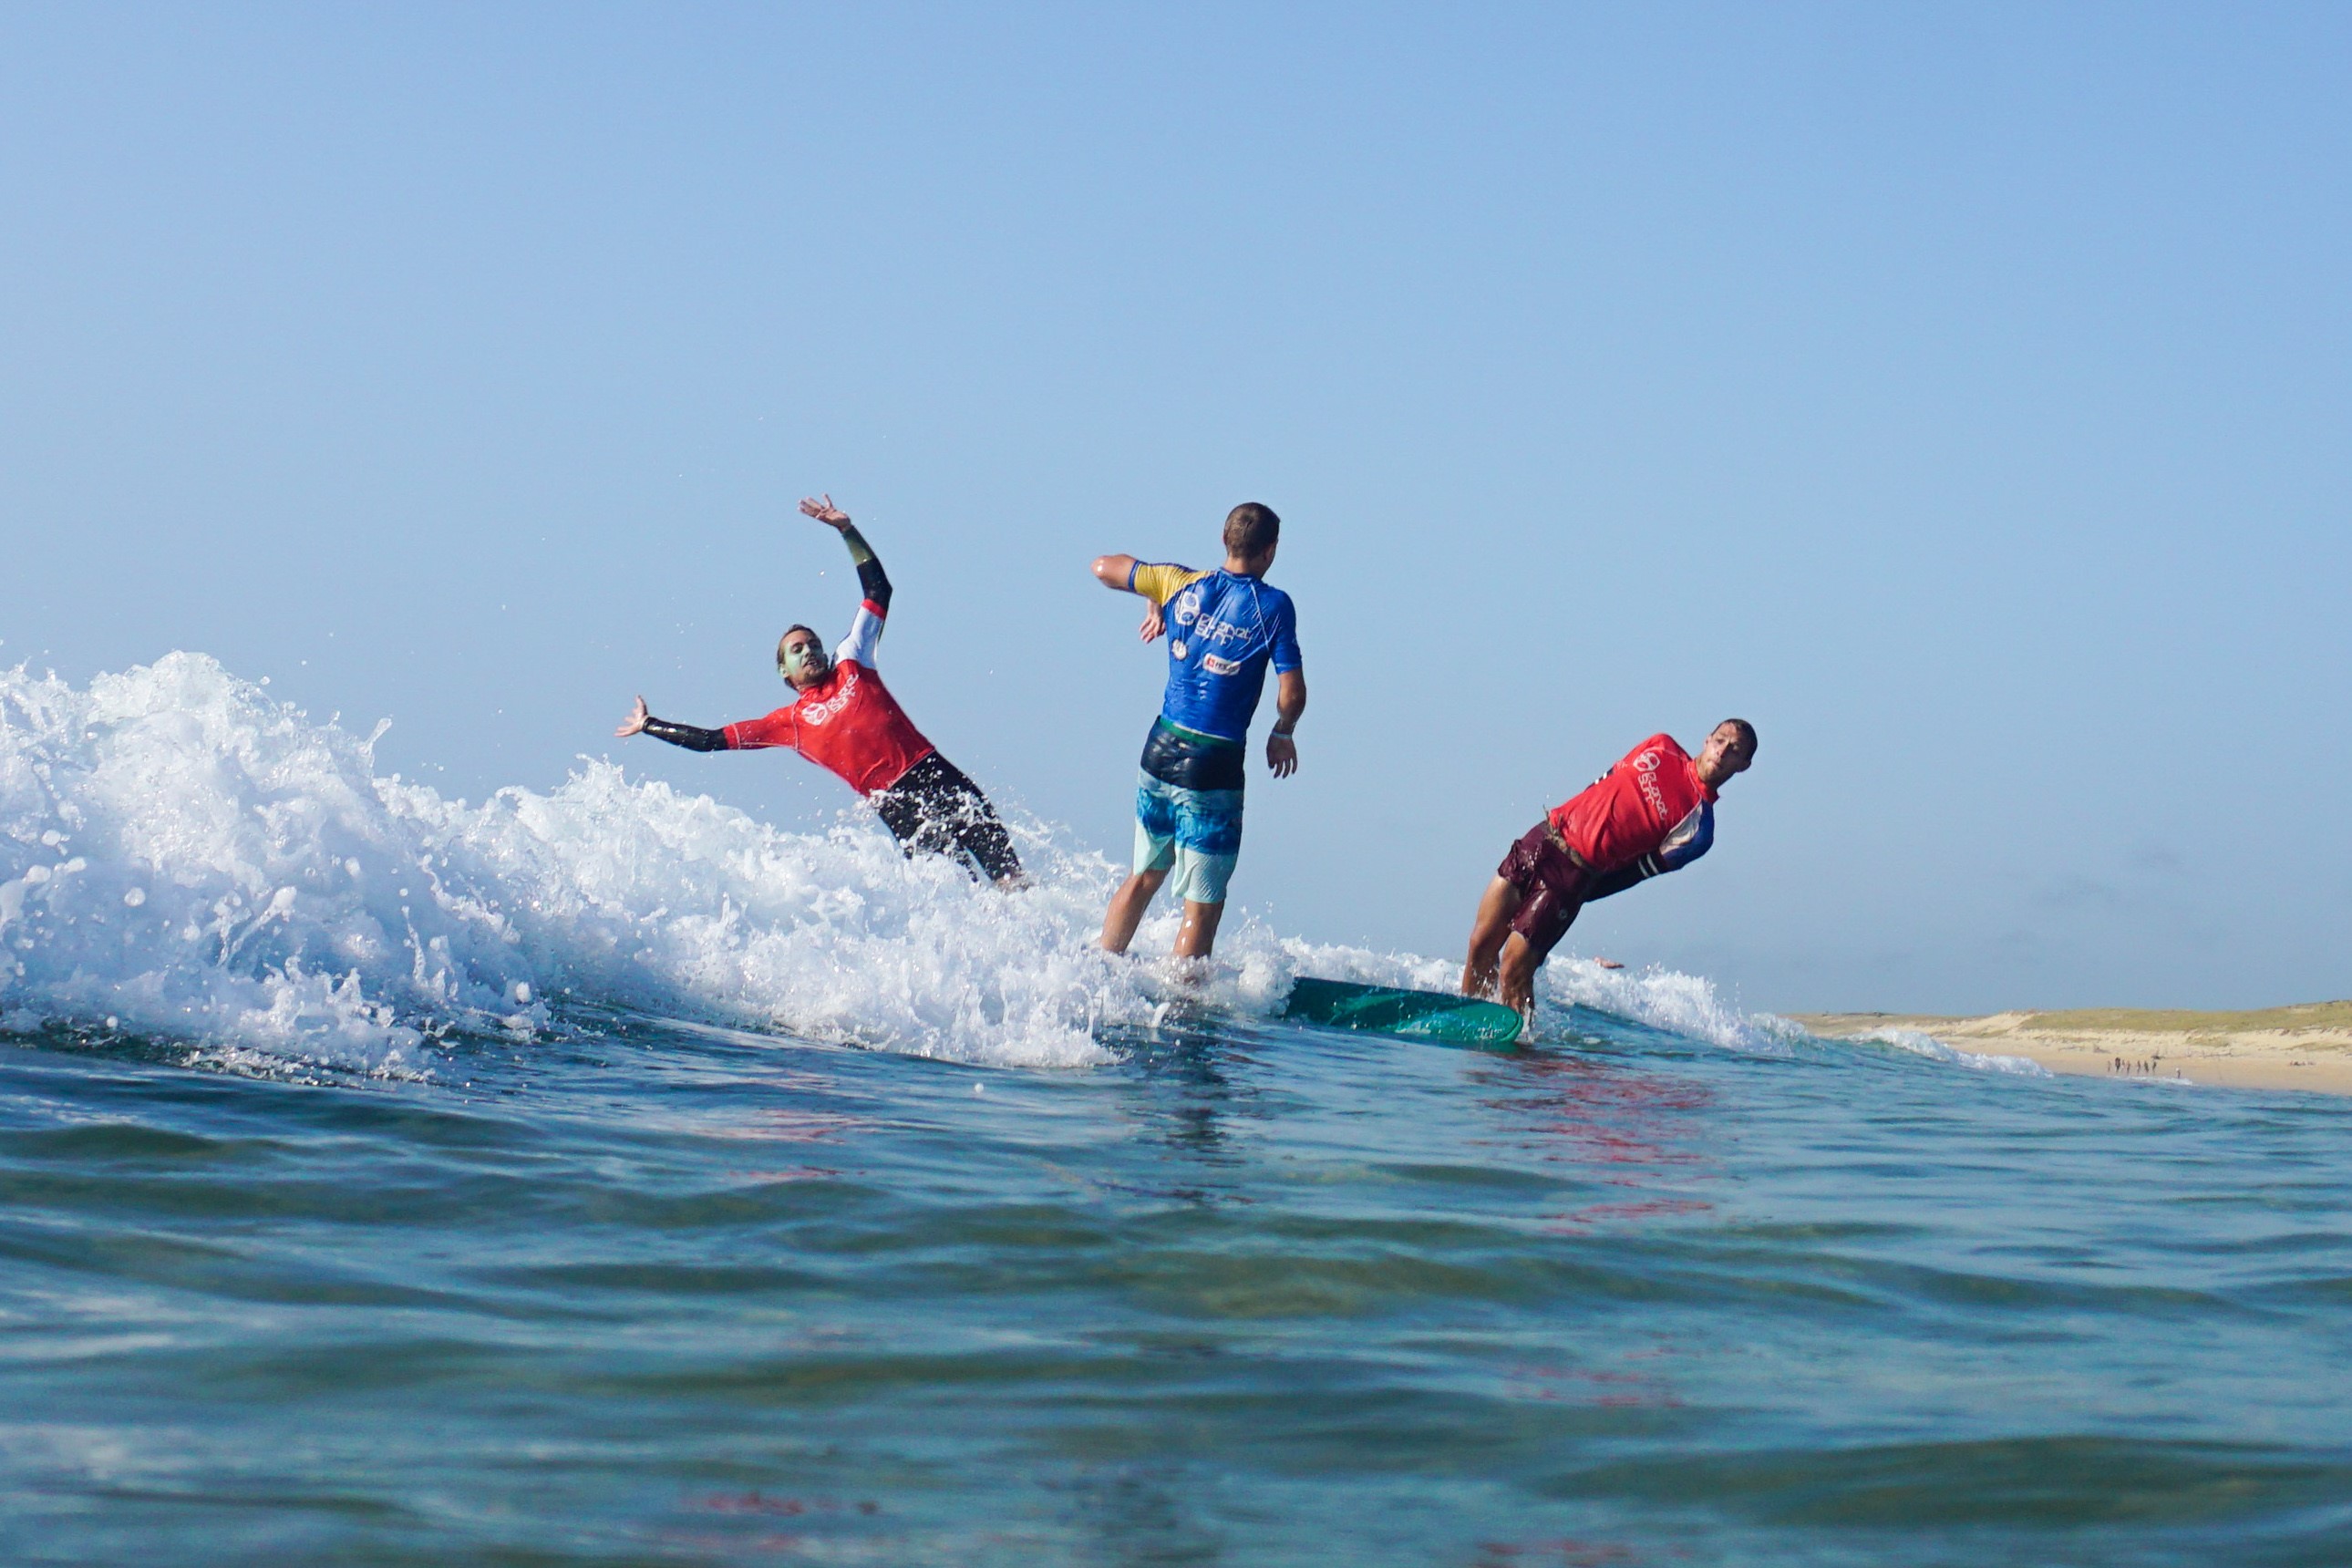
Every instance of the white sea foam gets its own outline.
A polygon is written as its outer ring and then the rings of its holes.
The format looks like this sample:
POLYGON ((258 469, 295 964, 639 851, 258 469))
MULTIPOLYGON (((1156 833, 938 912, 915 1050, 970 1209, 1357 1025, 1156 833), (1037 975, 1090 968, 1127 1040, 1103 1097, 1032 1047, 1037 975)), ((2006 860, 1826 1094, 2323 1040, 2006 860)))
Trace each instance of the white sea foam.
POLYGON ((732 809, 590 763, 549 794, 510 788, 475 806, 374 772, 369 741, 309 721, 202 655, 182 653, 79 688, 17 670, 0 674, 0 1024, 20 1031, 56 1019, 387 1072, 416 1069, 429 1033, 450 1024, 529 1034, 546 1026, 552 994, 786 1026, 799 1034, 979 1060, 1069 1065, 1100 1058, 1089 1027, 1101 1016, 1146 1016, 1150 1006, 1123 966, 1087 947, 1113 873, 1106 863, 1028 843, 1040 885, 1008 899, 935 858, 906 859, 869 817, 820 836, 778 832, 732 809))
POLYGON ((2049 1068, 2024 1057, 1971 1052, 1956 1047, 1922 1031, 1899 1027, 1884 1027, 1849 1037, 1852 1042, 1884 1044, 1921 1057, 1977 1070, 2035 1077, 2053 1077, 2049 1068))
MULTIPOLYGON (((828 834, 783 833, 711 800, 588 762, 551 792, 509 788, 475 805, 375 772, 370 739, 309 720, 201 654, 179 653, 81 687, 17 670, 0 672, 0 1027, 22 1031, 55 1021, 186 1041, 214 1061, 308 1060, 391 1074, 432 1069, 428 1040, 449 1026, 529 1037, 550 1026, 558 996, 787 1030, 801 1036, 988 1063, 1073 1067, 1104 1059, 1094 1026, 1151 1019, 1165 997, 1150 966, 1105 957, 1091 942, 1118 868, 1098 856, 1068 851, 1032 825, 1019 831, 1035 885, 1008 898, 936 858, 906 858, 869 814, 854 809, 828 834)), ((1286 939, 1238 909, 1222 931, 1213 1001, 1271 1015, 1299 973, 1450 990, 1456 963, 1286 939)), ((1704 979, 1656 970, 1634 974, 1562 957, 1545 971, 1544 996, 1737 1049, 1784 1049, 1769 1021, 1742 1017, 1704 979)), ((1177 913, 1164 900, 1136 945, 1164 953, 1177 913)))
POLYGON ((1559 1003, 1574 1005, 1730 1049, 1769 1055, 1787 1055, 1787 1037, 1769 1016, 1746 1016, 1721 999, 1713 983, 1706 978, 1654 967, 1639 970, 1605 968, 1588 959, 1555 960, 1545 968, 1545 992, 1559 1003))

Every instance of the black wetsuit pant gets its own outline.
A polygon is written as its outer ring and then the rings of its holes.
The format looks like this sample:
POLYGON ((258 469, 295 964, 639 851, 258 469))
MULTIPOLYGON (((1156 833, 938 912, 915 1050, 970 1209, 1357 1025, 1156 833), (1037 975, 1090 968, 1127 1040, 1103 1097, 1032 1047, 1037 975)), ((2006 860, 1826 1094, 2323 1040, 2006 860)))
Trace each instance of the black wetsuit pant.
POLYGON ((867 798, 908 855, 919 849, 956 858, 970 858, 992 881, 1021 875, 1022 868, 1006 831, 989 802, 967 775, 935 751, 918 762, 893 784, 867 798))

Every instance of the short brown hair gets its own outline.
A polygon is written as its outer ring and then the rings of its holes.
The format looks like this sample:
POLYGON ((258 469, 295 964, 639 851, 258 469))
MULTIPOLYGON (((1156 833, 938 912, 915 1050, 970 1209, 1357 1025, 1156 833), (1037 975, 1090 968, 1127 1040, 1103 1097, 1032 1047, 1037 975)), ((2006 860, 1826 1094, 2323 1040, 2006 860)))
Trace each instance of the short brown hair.
POLYGON ((1278 542, 1280 519, 1272 509, 1262 504, 1253 502, 1237 505, 1228 515, 1223 526, 1223 541, 1229 556, 1248 559, 1263 554, 1278 542))
POLYGON ((1729 718, 1720 722, 1716 728, 1730 725, 1737 729, 1745 743, 1751 759, 1759 747, 1756 729, 1749 721, 1739 718, 1729 718))
POLYGON ((795 632, 806 632, 822 646, 822 638, 814 628, 803 624, 795 624, 788 627, 780 637, 776 657, 777 665, 781 668, 784 663, 784 645, 795 632))

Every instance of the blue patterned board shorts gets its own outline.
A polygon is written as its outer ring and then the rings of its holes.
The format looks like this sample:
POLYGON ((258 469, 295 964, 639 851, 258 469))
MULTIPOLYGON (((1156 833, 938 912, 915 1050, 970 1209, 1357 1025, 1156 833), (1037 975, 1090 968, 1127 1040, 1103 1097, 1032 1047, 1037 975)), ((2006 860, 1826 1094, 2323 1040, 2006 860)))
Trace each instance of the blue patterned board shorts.
POLYGON ((1133 869, 1139 873, 1174 867, 1168 886, 1178 898, 1205 905, 1224 902, 1228 881, 1237 860, 1244 819, 1244 790, 1196 790, 1171 784, 1139 770, 1137 795, 1133 869))

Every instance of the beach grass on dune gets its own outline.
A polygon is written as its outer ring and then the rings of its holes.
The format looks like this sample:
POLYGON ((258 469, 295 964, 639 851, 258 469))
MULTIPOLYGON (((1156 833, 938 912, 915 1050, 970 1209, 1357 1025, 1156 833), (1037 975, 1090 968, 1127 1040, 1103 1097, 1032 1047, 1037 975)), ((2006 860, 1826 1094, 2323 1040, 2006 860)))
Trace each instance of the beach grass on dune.
MULTIPOLYGON (((2241 1011, 2208 1011, 2119 1007, 2017 1012, 1989 1016, 2008 1018, 2042 1034, 2127 1033, 2132 1034, 2231 1035, 2261 1032, 2352 1030, 2352 1000, 2337 1000, 2241 1011)), ((1978 1016, 1853 1013, 1796 1016, 1798 1023, 1852 1026, 1868 1020, 1926 1026, 1979 1022, 1978 1016)))
POLYGON ((2233 1012, 2119 1008, 2078 1009, 2031 1014, 2034 1027, 2055 1032, 2125 1032, 2131 1033, 2231 1034, 2259 1031, 2291 1031, 2352 1028, 2352 999, 2233 1012))

